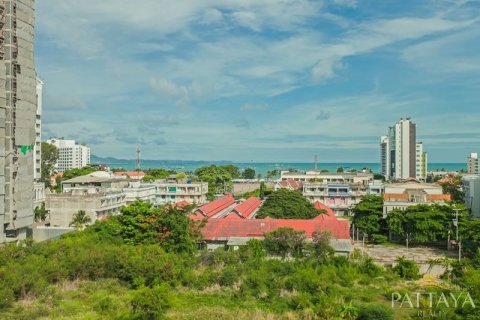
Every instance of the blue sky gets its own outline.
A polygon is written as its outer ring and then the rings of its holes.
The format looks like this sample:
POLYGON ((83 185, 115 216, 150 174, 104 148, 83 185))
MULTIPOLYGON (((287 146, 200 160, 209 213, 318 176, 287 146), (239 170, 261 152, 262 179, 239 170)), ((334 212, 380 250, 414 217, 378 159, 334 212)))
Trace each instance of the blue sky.
POLYGON ((423 140, 430 162, 464 162, 469 152, 480 152, 480 1, 406 1, 340 0, 318 1, 296 0, 175 0, 82 0, 37 0, 36 56, 37 70, 44 83, 44 138, 53 136, 77 139, 90 145, 94 155, 134 159, 136 144, 142 145, 142 158, 157 159, 310 162, 317 153, 321 162, 377 162, 379 157, 379 139, 398 118, 408 116, 416 122, 418 140, 423 140))

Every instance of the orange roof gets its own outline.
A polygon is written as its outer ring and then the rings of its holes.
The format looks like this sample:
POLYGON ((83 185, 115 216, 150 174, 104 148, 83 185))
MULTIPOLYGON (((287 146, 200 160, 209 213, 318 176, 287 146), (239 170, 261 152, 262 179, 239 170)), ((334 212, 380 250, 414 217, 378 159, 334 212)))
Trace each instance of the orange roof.
POLYGON ((451 201, 451 195, 449 194, 429 194, 431 195, 427 195, 427 201, 451 201))
POLYGON ((115 175, 121 176, 136 177, 141 176, 145 176, 145 173, 142 171, 117 171, 119 172, 114 172, 115 175))
POLYGON ((324 204, 319 201, 316 201, 314 204, 315 209, 320 210, 324 210, 325 212, 325 214, 321 214, 315 218, 314 219, 320 218, 323 217, 327 217, 331 218, 332 217, 336 218, 334 211, 331 208, 324 204))
POLYGON ((385 193, 384 195, 384 199, 388 201, 388 200, 397 199, 403 200, 407 200, 409 199, 409 195, 405 193, 399 194, 385 193))
POLYGON ((235 203, 235 199, 233 197, 230 193, 228 193, 223 197, 203 205, 196 210, 196 213, 198 213, 202 214, 207 217, 211 217, 216 214, 227 208, 235 203))
POLYGON ((253 214, 260 206, 261 204, 261 200, 257 197, 252 196, 247 200, 240 204, 235 207, 232 211, 234 211, 244 218, 246 218, 253 214))
POLYGON ((205 240, 225 240, 231 237, 263 237, 265 232, 270 232, 283 227, 288 227, 297 230, 305 231, 307 237, 310 239, 315 231, 331 231, 333 239, 350 239, 350 226, 348 220, 304 220, 282 219, 210 219, 201 231, 205 240))
POLYGON ((297 190, 301 188, 303 184, 291 178, 289 178, 285 180, 282 180, 278 183, 284 188, 289 188, 293 190, 297 190))

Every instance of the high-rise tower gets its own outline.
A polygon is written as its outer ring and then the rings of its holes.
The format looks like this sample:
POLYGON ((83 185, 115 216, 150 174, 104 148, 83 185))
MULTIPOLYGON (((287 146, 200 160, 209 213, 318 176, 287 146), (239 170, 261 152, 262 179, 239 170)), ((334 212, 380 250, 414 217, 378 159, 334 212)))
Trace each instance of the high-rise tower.
POLYGON ((386 179, 392 180, 399 179, 416 178, 417 174, 416 167, 416 149, 417 145, 416 140, 416 124, 411 121, 410 118, 401 118, 396 124, 389 128, 388 136, 381 137, 381 170, 386 179))
POLYGON ((35 141, 36 98, 36 75, 34 61, 34 0, 5 0, 0 2, 0 146, 0 242, 26 238, 26 228, 33 223, 34 217, 33 209, 34 169, 33 152, 35 141))

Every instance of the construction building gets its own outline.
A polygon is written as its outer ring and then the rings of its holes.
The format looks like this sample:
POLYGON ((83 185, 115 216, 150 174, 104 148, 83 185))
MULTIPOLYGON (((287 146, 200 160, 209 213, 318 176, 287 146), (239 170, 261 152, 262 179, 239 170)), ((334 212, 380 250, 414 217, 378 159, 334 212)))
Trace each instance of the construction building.
POLYGON ((34 220, 33 204, 34 194, 34 165, 35 127, 37 104, 36 89, 37 85, 34 58, 34 25, 35 19, 34 0, 5 0, 0 2, 0 146, 0 242, 20 240, 26 238, 27 228, 34 220))

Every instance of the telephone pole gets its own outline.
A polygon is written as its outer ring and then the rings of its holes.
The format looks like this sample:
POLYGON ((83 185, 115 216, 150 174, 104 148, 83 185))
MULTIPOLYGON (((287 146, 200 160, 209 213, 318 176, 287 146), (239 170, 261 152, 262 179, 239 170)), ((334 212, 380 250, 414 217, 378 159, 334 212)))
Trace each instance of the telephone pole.
POLYGON ((137 145, 136 152, 136 165, 135 167, 136 171, 140 171, 141 169, 141 161, 140 156, 141 152, 140 147, 141 146, 137 145))

